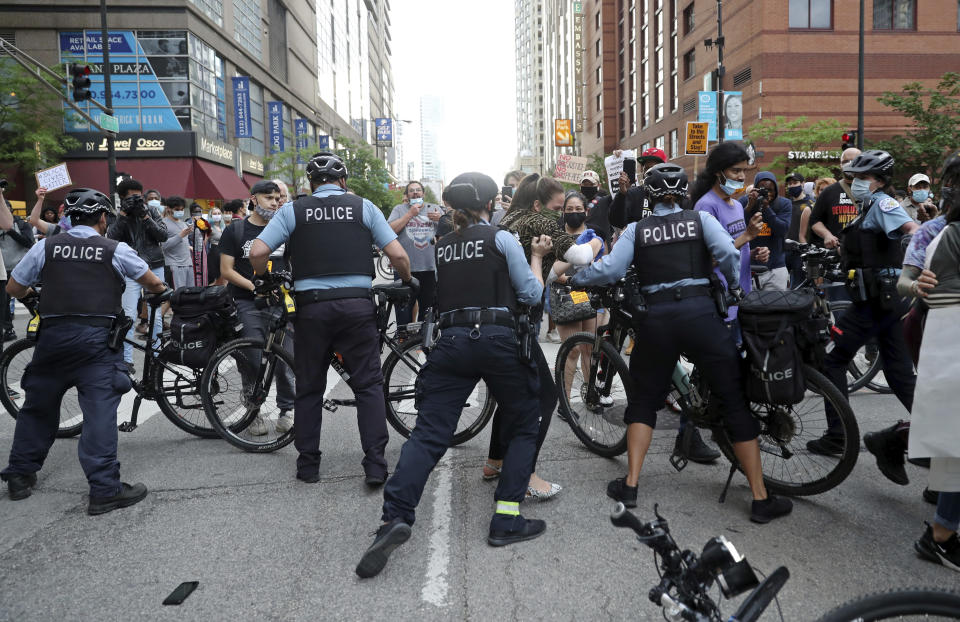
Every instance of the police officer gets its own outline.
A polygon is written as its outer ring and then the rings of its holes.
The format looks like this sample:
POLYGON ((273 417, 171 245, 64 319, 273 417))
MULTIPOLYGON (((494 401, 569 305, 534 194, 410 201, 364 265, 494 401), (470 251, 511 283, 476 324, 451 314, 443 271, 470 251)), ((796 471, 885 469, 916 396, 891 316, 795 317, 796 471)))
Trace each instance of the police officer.
POLYGON ((120 482, 117 455, 117 409, 122 394, 130 390, 132 384, 126 372, 120 344, 129 322, 123 322, 121 299, 125 278, 134 279, 150 292, 164 292, 165 285, 127 244, 103 237, 107 229, 106 213, 112 208, 109 198, 96 190, 81 188, 70 191, 64 200, 73 227, 67 232, 51 236, 34 245, 10 276, 6 291, 19 299, 29 293, 29 286, 43 280, 43 289, 39 304, 40 332, 32 360, 26 369, 21 383, 27 396, 18 416, 8 465, 0 475, 7 483, 11 500, 27 498, 57 433, 62 397, 67 389, 76 385, 84 422, 78 447, 79 460, 91 487, 88 514, 96 515, 138 503, 148 492, 142 483, 131 485, 120 482))
MULTIPOLYGON (((846 369, 856 352, 873 338, 877 340, 886 381, 908 412, 912 406, 915 383, 912 360, 905 343, 901 319, 908 307, 895 289, 903 261, 901 238, 916 231, 919 227, 894 198, 885 192, 893 173, 894 159, 886 151, 872 150, 860 154, 846 169, 854 175, 851 187, 853 198, 861 204, 858 216, 841 231, 841 265, 848 278, 846 285, 853 304, 838 320, 834 346, 825 360, 826 374, 843 393, 847 394, 846 369)), ((807 447, 812 452, 823 455, 841 455, 845 443, 839 425, 827 408, 828 429, 822 437, 808 442, 807 447)), ((898 460, 903 463, 902 451, 898 460)))
POLYGON ((374 243, 385 252, 404 284, 417 285, 411 277, 409 259, 379 209, 366 199, 346 192, 347 168, 338 156, 325 152, 315 155, 305 166, 313 194, 282 205, 253 243, 248 258, 256 274, 265 274, 270 254, 285 243, 293 274, 297 312, 294 327, 296 397, 294 401, 295 445, 298 451, 296 478, 309 483, 318 483, 321 454, 319 449, 322 420, 322 407, 331 352, 339 352, 351 376, 348 383, 355 394, 366 485, 382 486, 388 472, 383 450, 388 442, 379 339, 371 287, 375 269, 369 251, 374 243))
POLYGON ((738 284, 740 255, 728 233, 711 214, 681 209, 680 205, 687 195, 687 176, 682 168, 673 164, 659 164, 646 171, 645 190, 654 202, 654 214, 626 227, 611 254, 571 278, 571 286, 610 283, 622 278, 632 264, 648 311, 645 316, 634 316, 634 331, 638 342, 648 346, 643 355, 630 357, 630 373, 635 388, 623 417, 628 426, 628 474, 609 483, 606 494, 630 507, 636 507, 639 475, 652 439, 657 413, 669 391, 674 368, 681 353, 691 359, 703 373, 725 417, 735 453, 747 477, 754 498, 750 519, 763 524, 792 511, 792 502, 767 494, 762 477, 757 423, 748 410, 742 388, 738 353, 731 332, 726 328, 710 295, 709 280, 714 259, 729 283, 738 284))
MULTIPOLYGON (((501 546, 535 538, 547 528, 542 520, 527 520, 518 513, 533 469, 538 433, 538 373, 532 357, 521 358, 515 312, 520 304, 535 305, 542 299, 541 259, 550 249, 550 238, 537 236, 533 242, 531 259, 528 266, 521 246, 512 234, 488 225, 498 189, 493 179, 479 173, 464 173, 453 179, 446 193, 455 211, 455 231, 443 237, 437 244, 438 290, 437 305, 442 333, 419 376, 417 424, 402 449, 396 470, 384 488, 383 523, 355 570, 361 578, 373 577, 383 569, 391 552, 410 537, 416 509, 430 473, 450 444, 465 400, 481 377, 497 399, 504 419, 502 437, 507 449, 496 493, 497 510, 491 521, 488 542, 491 546, 501 546)), ((532 344, 532 331, 520 327, 528 349, 532 344)))

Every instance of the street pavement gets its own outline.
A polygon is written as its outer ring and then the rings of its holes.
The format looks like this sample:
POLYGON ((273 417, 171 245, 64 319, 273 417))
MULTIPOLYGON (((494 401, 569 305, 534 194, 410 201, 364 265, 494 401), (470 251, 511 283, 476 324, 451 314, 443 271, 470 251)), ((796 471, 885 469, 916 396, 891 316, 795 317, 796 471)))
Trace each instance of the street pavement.
MULTIPOLYGON (((0 490, 0 620, 419 620, 660 620, 660 609, 648 601, 647 592, 658 580, 650 551, 628 531, 614 528, 608 520, 613 504, 604 494, 607 481, 624 473, 626 458, 602 459, 586 451, 563 422, 555 417, 537 467, 542 476, 565 487, 553 501, 522 504, 523 515, 548 521, 547 532, 537 540, 503 548, 485 544, 495 484, 480 480, 490 432, 448 452, 428 482, 411 540, 396 551, 381 576, 360 581, 353 570, 379 523, 382 494, 364 487, 354 410, 346 407, 325 416, 320 484, 310 485, 294 480, 294 446, 266 455, 246 453, 218 440, 201 440, 179 431, 148 402, 136 432, 119 434, 122 479, 147 484, 151 494, 138 505, 99 517, 86 516, 87 484, 76 459, 77 439, 57 439, 31 498, 14 503, 0 490), (180 606, 161 606, 165 597, 183 581, 199 581, 199 588, 180 606)), ((693 465, 679 474, 668 464, 677 418, 664 412, 640 481, 638 516, 647 520, 657 502, 680 546, 698 551, 711 536, 724 535, 764 574, 786 564, 792 574, 779 599, 785 620, 812 620, 830 608, 864 593, 909 586, 957 587, 957 574, 917 559, 911 546, 934 510, 920 499, 926 472, 909 465, 910 486, 895 486, 879 473, 870 454, 863 452, 853 474, 839 487, 822 495, 795 500, 794 515, 761 527, 748 521, 750 495, 744 477, 737 475, 725 505, 717 502, 729 467, 721 461, 712 466, 693 465)), ((906 415, 896 398, 863 391, 850 398, 864 432, 887 425, 906 415)), ((0 415, 0 445, 5 456, 13 435, 13 419, 0 415)), ((392 430, 386 458, 395 465, 403 439, 392 430)), ((342 382, 331 389, 331 397, 350 396, 342 382)), ((558 345, 544 344, 548 359, 554 359, 558 345)), ((17 328, 23 334, 24 311, 18 308, 17 328)), ((130 400, 125 400, 120 420, 128 418, 130 400)), ((762 619, 778 619, 774 604, 762 619)), ((731 615, 737 603, 725 603, 722 611, 731 615)))

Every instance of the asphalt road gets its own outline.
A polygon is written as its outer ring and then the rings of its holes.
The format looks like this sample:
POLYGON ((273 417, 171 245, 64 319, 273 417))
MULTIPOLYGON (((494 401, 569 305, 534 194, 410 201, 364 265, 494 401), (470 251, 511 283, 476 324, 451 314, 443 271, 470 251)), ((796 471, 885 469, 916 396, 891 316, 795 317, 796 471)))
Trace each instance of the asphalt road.
MULTIPOLYGON (((86 516, 86 481, 76 459, 76 439, 57 440, 30 499, 13 503, 0 491, 0 620, 332 620, 407 619, 537 620, 661 619, 659 610, 646 599, 657 578, 650 552, 629 533, 611 526, 608 517, 613 505, 603 492, 607 481, 624 473, 626 458, 601 459, 585 451, 564 422, 555 419, 539 461, 539 473, 565 487, 554 501, 522 505, 523 515, 547 520, 549 530, 538 540, 496 550, 485 543, 495 484, 480 481, 489 432, 448 452, 428 483, 411 540, 395 552, 381 576, 361 582, 353 570, 378 525, 382 496, 364 488, 354 411, 346 407, 325 418, 321 483, 309 486, 294 479, 294 447, 265 455, 247 454, 219 440, 200 440, 179 431, 148 403, 139 430, 119 436, 123 480, 145 482, 151 494, 139 505, 98 517, 86 516), (199 588, 179 607, 162 607, 161 601, 182 581, 199 581, 199 588)), ((792 576, 779 597, 785 620, 811 620, 829 608, 863 593, 907 586, 957 586, 957 574, 917 559, 911 546, 934 510, 920 499, 926 473, 908 465, 911 485, 900 488, 883 478, 866 452, 842 486, 819 496, 796 500, 794 515, 762 527, 748 522, 749 494, 744 477, 736 477, 726 504, 717 504, 728 466, 691 466, 679 474, 668 464, 676 420, 664 414, 641 480, 638 516, 649 519, 655 502, 669 521, 678 544, 698 551, 711 536, 726 535, 761 572, 786 564, 792 576)), ((850 398, 863 430, 876 429, 906 416, 895 397, 865 392, 850 398)), ((13 419, 0 415, 0 446, 6 452, 13 435, 13 419)), ((391 431, 387 462, 395 464, 403 439, 391 431)), ((331 390, 334 397, 349 394, 342 383, 331 390)), ((546 344, 548 360, 554 357, 557 345, 546 344)), ((762 619, 778 619, 774 607, 762 619)))

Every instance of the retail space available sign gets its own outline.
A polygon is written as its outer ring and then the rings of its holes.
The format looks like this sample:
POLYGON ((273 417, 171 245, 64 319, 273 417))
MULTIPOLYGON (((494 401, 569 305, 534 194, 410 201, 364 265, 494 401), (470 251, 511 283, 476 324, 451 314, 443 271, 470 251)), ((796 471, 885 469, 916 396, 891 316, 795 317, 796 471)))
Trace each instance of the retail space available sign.
POLYGON ((557 157, 557 161, 554 176, 558 181, 579 185, 583 178, 583 174, 588 165, 588 159, 584 157, 567 154, 561 154, 557 157))
POLYGON ((705 122, 687 122, 686 127, 685 155, 707 155, 708 136, 709 124, 705 122))
POLYGON ((283 152, 285 149, 283 131, 283 107, 282 102, 276 101, 268 101, 269 123, 269 136, 270 152, 273 153, 283 152))
POLYGON ((393 147, 393 119, 389 118, 375 118, 376 138, 376 142, 377 146, 393 147))
POLYGON ((572 119, 555 119, 555 147, 569 147, 574 145, 572 131, 572 119))
POLYGON ((250 116, 250 88, 249 77, 233 77, 232 80, 234 104, 235 134, 236 138, 243 138, 252 137, 252 124, 250 116))

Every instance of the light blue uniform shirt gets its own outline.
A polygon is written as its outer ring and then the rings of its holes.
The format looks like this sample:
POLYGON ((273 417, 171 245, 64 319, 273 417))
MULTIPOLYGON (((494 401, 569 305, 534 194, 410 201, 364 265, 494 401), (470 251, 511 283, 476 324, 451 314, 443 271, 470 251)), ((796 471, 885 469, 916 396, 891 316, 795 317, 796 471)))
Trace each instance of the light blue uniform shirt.
MULTIPOLYGON (((280 208, 257 238, 265 243, 273 251, 288 241, 296 227, 295 215, 292 202, 288 202, 280 208)), ((367 274, 357 275, 340 275, 299 279, 294 282, 294 290, 301 291, 315 289, 372 288, 372 278, 367 274)), ((362 221, 364 226, 371 231, 373 242, 381 249, 398 237, 387 223, 381 211, 368 200, 363 198, 363 210, 362 221)), ((317 188, 312 195, 318 198, 325 198, 329 196, 342 194, 346 192, 335 184, 324 184, 317 188)))
MULTIPOLYGON (((45 262, 45 243, 51 238, 45 238, 33 246, 21 260, 11 274, 12 278, 22 285, 29 287, 38 282, 45 262)), ((143 276, 149 269, 147 263, 141 259, 133 249, 124 242, 120 242, 117 246, 112 259, 113 266, 121 276, 135 280, 143 276)), ((65 233, 78 238, 87 238, 101 235, 91 227, 83 225, 73 227, 65 233)))
MULTIPOLYGON (((869 197, 865 203, 870 202, 871 206, 865 217, 861 226, 862 230, 881 232, 885 233, 889 239, 897 240, 903 236, 900 229, 903 225, 913 220, 902 206, 893 198, 881 191, 877 191, 869 197)), ((902 270, 890 268, 887 273, 899 275, 902 270)))
MULTIPOLYGON (((630 223, 615 243, 611 253, 574 275, 569 282, 573 286, 612 283, 623 277, 634 259, 636 223, 630 223)), ((698 211, 702 226, 704 240, 710 252, 718 264, 719 269, 729 283, 739 283, 740 251, 736 248, 732 237, 714 216, 706 212, 698 211)), ((699 285, 709 285, 709 280, 702 278, 688 278, 672 282, 659 283, 642 287, 644 294, 680 287, 699 285)), ((681 211, 681 207, 659 203, 654 208, 654 215, 662 216, 681 211)))

